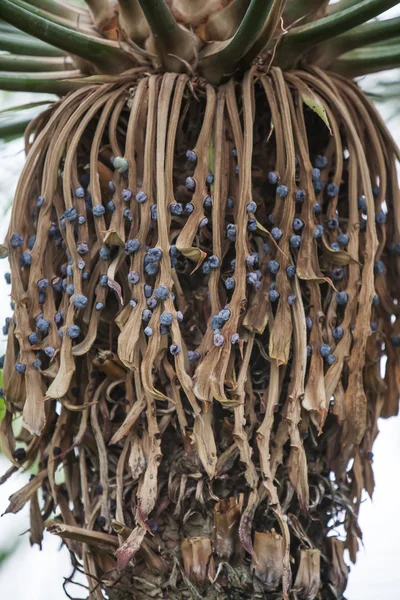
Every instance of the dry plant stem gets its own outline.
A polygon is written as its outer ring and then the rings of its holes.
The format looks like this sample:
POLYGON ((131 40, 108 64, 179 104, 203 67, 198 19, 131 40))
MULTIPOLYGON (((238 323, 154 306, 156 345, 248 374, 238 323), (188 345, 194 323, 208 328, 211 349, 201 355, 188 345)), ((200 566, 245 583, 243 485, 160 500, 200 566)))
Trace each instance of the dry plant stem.
POLYGON ((378 114, 356 85, 314 68, 286 73, 253 67, 240 82, 231 80, 217 88, 184 74, 146 74, 142 68, 71 92, 37 120, 26 136, 27 160, 18 188, 5 245, 10 255, 15 323, 11 322, 3 376, 7 410, 0 429, 2 449, 14 464, 1 480, 40 457, 38 472, 26 486, 11 497, 7 512, 17 512, 30 501, 31 541, 40 545, 45 524, 54 508, 57 517, 47 527, 62 538, 87 574, 92 597, 100 599, 104 590, 112 598, 226 599, 233 598, 309 598, 343 594, 347 578, 344 549, 355 559, 361 534, 357 521, 363 488, 371 495, 374 487, 371 453, 379 416, 396 413, 399 390, 397 337, 400 260, 392 246, 400 241, 399 189, 395 167, 400 155, 378 114), (345 527, 344 543, 331 535, 340 522, 345 527), (27 457, 17 462, 15 448, 24 445, 27 457), (21 432, 13 431, 13 418, 23 416, 21 432), (387 355, 386 374, 381 378, 378 364, 387 355), (56 469, 63 469, 64 482, 56 483, 56 469), (34 345, 27 337, 37 332, 34 345))

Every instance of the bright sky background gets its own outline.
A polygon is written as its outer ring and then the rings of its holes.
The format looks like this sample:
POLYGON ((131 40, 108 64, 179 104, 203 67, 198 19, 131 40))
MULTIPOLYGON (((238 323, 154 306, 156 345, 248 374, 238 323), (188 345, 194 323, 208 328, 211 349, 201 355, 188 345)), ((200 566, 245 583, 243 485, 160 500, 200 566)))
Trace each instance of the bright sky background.
MULTIPOLYGON (((374 468, 376 487, 373 502, 366 500, 361 509, 360 525, 364 535, 364 548, 359 552, 357 565, 352 567, 348 586, 345 595, 348 600, 400 600, 399 540, 400 534, 400 521, 398 517, 398 500, 400 496, 399 464, 400 460, 400 419, 380 420, 380 433, 374 447, 374 468)), ((23 534, 29 527, 28 510, 23 510, 16 515, 6 515, 0 519, 0 551, 18 544, 18 548, 0 570, 0 597, 9 600, 66 600, 62 587, 63 577, 68 577, 71 572, 68 552, 64 549, 59 551, 60 541, 46 533, 42 553, 36 547, 30 550, 28 536, 23 534)), ((8 223, 9 215, 6 208, 11 202, 24 159, 21 141, 16 141, 6 145, 0 144, 0 242, 4 237, 8 223)), ((8 269, 8 262, 3 260, 0 264, 0 324, 11 313, 8 301, 9 289, 4 280, 4 274, 8 269)), ((6 509, 8 497, 23 485, 27 477, 21 474, 13 476, 5 485, 0 486, 0 515, 6 509)), ((400 146, 400 104, 382 108, 382 113, 388 123, 390 130, 400 146), (397 117, 391 116, 397 107, 397 117)), ((0 105, 3 109, 7 103, 20 104, 32 101, 32 94, 13 94, 11 98, 0 91, 0 105)), ((68 588, 74 598, 87 598, 87 593, 81 587, 68 588)), ((373 76, 364 79, 362 86, 372 91, 379 77, 373 76)), ((386 80, 399 79, 399 70, 383 74, 386 80)), ((7 460, 0 454, 0 475, 8 468, 7 460)), ((392 17, 400 14, 400 7, 395 7, 384 16, 392 17)), ((4 353, 4 340, 0 332, 0 354, 4 353)))

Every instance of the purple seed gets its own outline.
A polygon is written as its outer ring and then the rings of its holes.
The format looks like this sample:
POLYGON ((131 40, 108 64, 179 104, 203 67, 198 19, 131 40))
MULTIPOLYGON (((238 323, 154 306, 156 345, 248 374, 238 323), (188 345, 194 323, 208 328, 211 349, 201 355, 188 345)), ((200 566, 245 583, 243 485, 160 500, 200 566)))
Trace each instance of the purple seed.
POLYGON ((162 284, 163 285, 158 286, 155 291, 155 297, 159 300, 165 300, 167 299, 169 295, 169 291, 167 286, 162 284))
POLYGON ((196 186, 195 180, 191 177, 187 177, 186 180, 185 184, 188 191, 194 191, 196 186))
POLYGON ((179 345, 173 344, 171 344, 169 349, 171 354, 175 356, 179 354, 181 352, 181 348, 179 345))
POLYGON ((71 325, 67 327, 67 334, 71 339, 75 339, 79 337, 80 333, 80 329, 78 325, 71 325))
POLYGON ((196 163, 197 161, 197 153, 192 150, 187 150, 186 154, 186 158, 188 161, 192 163, 196 163))
POLYGON ((82 309, 86 307, 88 303, 88 299, 85 295, 81 294, 79 294, 74 297, 73 302, 74 306, 78 309, 82 309))
POLYGON ((121 195, 123 201, 125 202, 129 202, 132 198, 132 191, 129 189, 123 189, 121 195))
POLYGON ((193 362, 197 362, 201 357, 200 353, 196 351, 193 351, 189 350, 188 353, 188 357, 189 361, 193 362))
POLYGON ((20 374, 24 374, 26 370, 26 365, 23 364, 19 362, 18 361, 15 365, 15 370, 20 374))
POLYGON ((137 240, 128 240, 125 245, 125 253, 127 254, 131 254, 135 252, 139 249, 140 245, 140 242, 137 240))
POLYGON ((286 268, 286 272, 289 279, 293 278, 295 276, 296 272, 296 268, 294 265, 290 265, 286 268))
POLYGON ((332 198, 336 197, 339 193, 339 186, 333 183, 331 183, 327 185, 326 192, 328 196, 332 198))
POLYGON ((238 333, 236 333, 231 336, 231 340, 230 340, 232 345, 238 344, 240 337, 238 333))
POLYGON ((85 192, 83 188, 82 187, 78 187, 77 189, 76 187, 75 194, 78 199, 84 198, 85 192))
POLYGON ((41 366, 42 363, 40 359, 35 359, 32 364, 32 365, 35 370, 39 370, 41 366))
POLYGON ((10 238, 10 243, 13 248, 17 248, 23 245, 24 244, 24 240, 22 235, 18 233, 13 233, 10 238))
POLYGON ((300 189, 296 191, 295 197, 295 201, 300 203, 304 201, 306 197, 305 191, 301 189, 300 189))
POLYGON ((55 352, 55 348, 51 346, 47 346, 44 350, 45 354, 50 358, 52 358, 54 356, 55 352))
POLYGON ((97 302, 95 306, 95 309, 98 311, 103 309, 104 308, 104 304, 101 302, 97 302))
POLYGON ((152 315, 152 312, 148 309, 144 309, 142 313, 142 320, 146 322, 149 321, 152 315))
POLYGON ((287 186, 283 185, 279 185, 276 190, 277 195, 282 199, 286 198, 288 194, 289 190, 287 186))
POLYGON ((130 271, 128 274, 128 279, 129 283, 133 284, 137 284, 139 282, 140 278, 139 273, 138 273, 135 271, 130 271))
POLYGON ((160 324, 164 326, 168 326, 172 325, 173 319, 173 317, 171 313, 167 312, 163 312, 160 317, 160 324))
POLYGON ((320 347, 320 352, 321 356, 325 358, 330 355, 331 351, 331 347, 327 344, 322 344, 320 347))
POLYGON ((271 184, 275 185, 278 183, 279 179, 279 178, 276 172, 272 172, 272 171, 268 173, 268 182, 271 184))
POLYGON ((213 338, 213 340, 214 346, 219 347, 221 347, 224 343, 224 338, 220 333, 216 333, 213 338))
POLYGON ((233 277, 228 277, 225 281, 225 286, 227 290, 231 290, 234 289, 235 285, 235 281, 233 277))
POLYGON ((147 337, 151 337, 153 333, 152 327, 148 326, 144 329, 144 332, 147 337))
POLYGON ((83 225, 86 221, 86 218, 82 215, 78 217, 78 221, 79 225, 83 225))
POLYGON ((275 303, 280 297, 280 295, 278 291, 274 289, 271 289, 269 292, 269 298, 272 303, 275 303))
POLYGON ((104 215, 105 211, 105 209, 103 205, 95 205, 93 208, 93 215, 97 217, 104 215))
POLYGON ((39 196, 36 203, 37 208, 41 208, 43 206, 44 202, 44 198, 43 196, 39 196))
POLYGON ((113 201, 109 201, 107 204, 107 208, 108 212, 112 213, 114 212, 116 208, 114 203, 113 201))
POLYGON ((202 218, 199 224, 199 228, 201 228, 206 227, 208 223, 208 219, 205 217, 203 218, 202 218))
POLYGON ((271 235, 275 241, 279 241, 281 238, 283 234, 282 230, 277 227, 274 227, 271 231, 271 235))

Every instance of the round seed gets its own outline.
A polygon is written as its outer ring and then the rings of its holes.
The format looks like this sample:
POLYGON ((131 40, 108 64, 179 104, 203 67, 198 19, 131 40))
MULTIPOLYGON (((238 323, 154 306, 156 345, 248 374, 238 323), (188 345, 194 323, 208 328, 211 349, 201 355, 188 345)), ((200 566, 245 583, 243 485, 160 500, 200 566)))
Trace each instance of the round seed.
POLYGON ((88 299, 85 295, 81 294, 79 294, 75 296, 73 301, 75 308, 80 309, 82 309, 86 307, 88 303, 88 299))
POLYGON ((71 325, 67 327, 67 334, 71 339, 75 339, 79 337, 80 333, 80 327, 77 325, 71 325))

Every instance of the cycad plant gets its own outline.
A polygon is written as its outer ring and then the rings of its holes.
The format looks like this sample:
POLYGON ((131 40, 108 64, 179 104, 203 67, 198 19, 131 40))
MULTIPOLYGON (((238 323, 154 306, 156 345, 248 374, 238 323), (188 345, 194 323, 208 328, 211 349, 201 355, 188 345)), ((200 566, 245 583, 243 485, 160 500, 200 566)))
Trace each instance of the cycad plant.
POLYGON ((348 572, 343 556, 345 548, 354 562, 361 534, 357 521, 363 489, 373 494, 372 450, 379 416, 396 415, 399 395, 400 195, 395 166, 400 154, 377 111, 353 80, 354 76, 400 65, 399 19, 371 20, 399 2, 391 0, 342 0, 331 7, 326 0, 119 0, 92 0, 85 6, 52 0, 0 0, 0 84, 3 89, 53 92, 61 98, 29 124, 24 135, 27 157, 14 200, 10 226, 1 254, 10 258, 12 309, 4 367, 5 415, 2 422, 2 445, 13 464, 2 480, 37 461, 37 472, 26 486, 11 497, 8 512, 16 512, 30 502, 31 542, 40 545, 44 528, 64 539, 75 567, 87 573, 91 598, 128 599, 338 599, 345 590, 348 572), (22 413, 22 428, 17 431, 12 422, 22 413))

